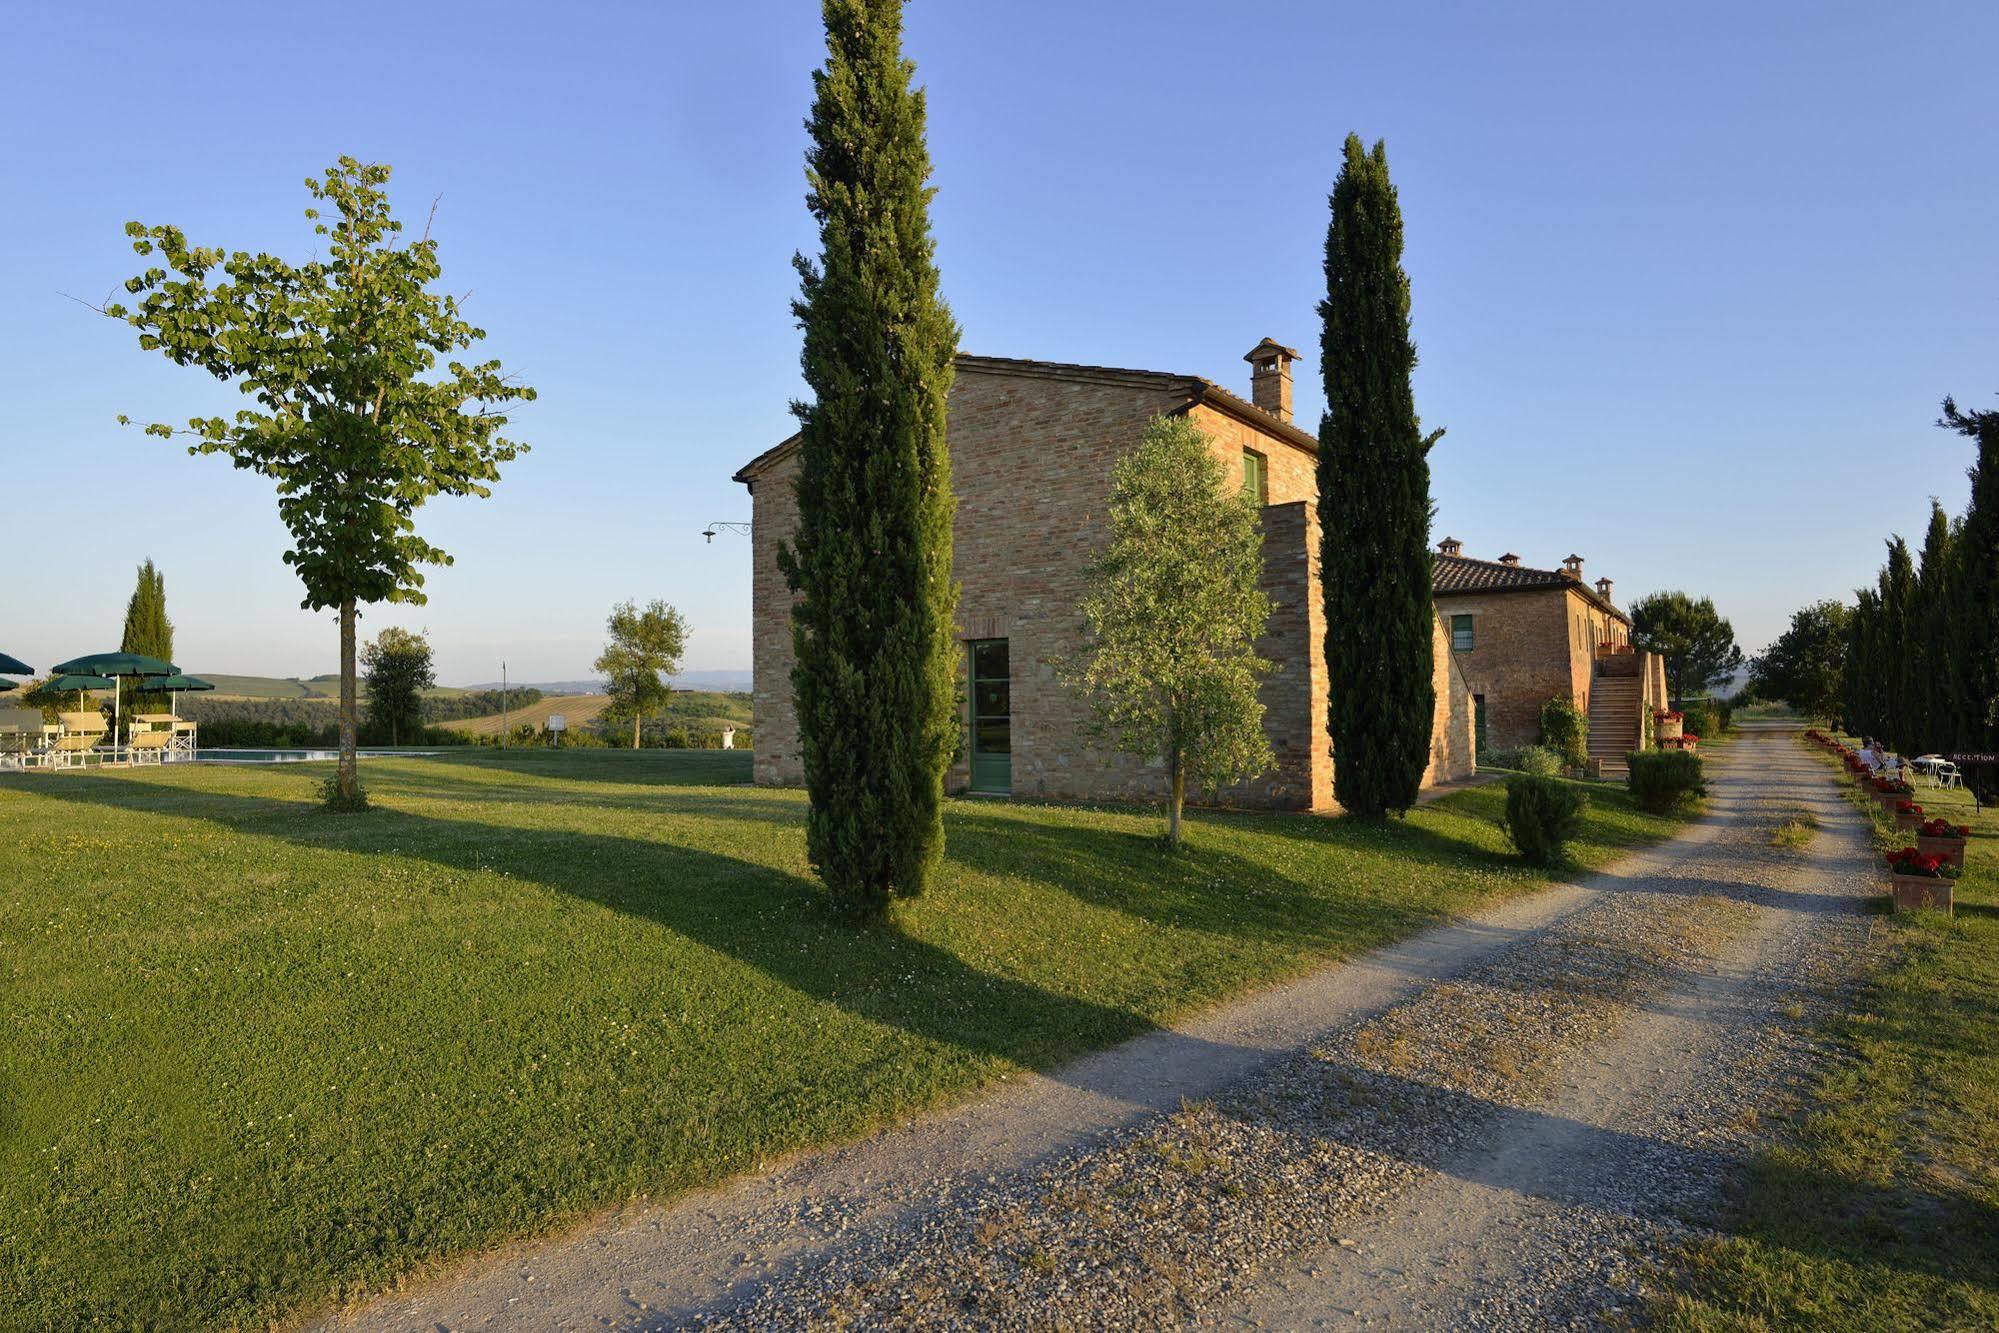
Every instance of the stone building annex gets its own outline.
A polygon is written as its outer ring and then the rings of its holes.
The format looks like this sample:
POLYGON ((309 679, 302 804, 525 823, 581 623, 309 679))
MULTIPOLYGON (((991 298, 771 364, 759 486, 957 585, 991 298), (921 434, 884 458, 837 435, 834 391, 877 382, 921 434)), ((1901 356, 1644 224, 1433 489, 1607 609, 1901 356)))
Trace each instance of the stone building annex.
MULTIPOLYGON (((966 705, 964 754, 947 778, 952 790, 1066 799, 1151 797, 1164 794, 1163 766, 1111 750, 1090 736, 1088 702, 1058 678, 1056 664, 1081 644, 1084 570, 1103 539, 1113 462, 1132 447, 1154 415, 1187 415, 1207 433, 1225 466, 1264 501, 1264 585, 1275 607, 1259 651, 1278 666, 1261 691, 1276 765, 1268 774, 1225 794, 1232 803, 1286 809, 1335 809, 1326 715, 1323 601, 1320 592, 1315 437, 1291 421, 1293 351, 1265 338, 1249 355, 1253 388, 1247 401, 1200 376, 960 355, 949 403, 949 448, 958 503, 954 532, 966 705)), ((792 598, 778 565, 777 549, 795 530, 796 435, 752 460, 735 475, 752 494, 755 777, 760 784, 796 784, 804 780, 790 680, 794 658, 789 619, 792 598)), ((1473 701, 1440 619, 1434 624, 1436 708, 1426 785, 1466 777, 1474 770, 1473 701)))
POLYGON ((1581 556, 1569 555, 1558 570, 1530 568, 1511 552, 1491 561, 1464 556, 1460 542, 1448 537, 1440 541, 1433 565, 1434 600, 1449 629, 1452 654, 1474 696, 1478 752, 1532 744, 1538 739, 1541 707, 1553 697, 1569 698, 1589 719, 1588 751, 1606 775, 1624 773, 1626 753, 1644 746, 1646 719, 1667 706, 1663 661, 1657 654, 1633 648, 1630 619, 1612 600, 1613 582, 1608 577, 1585 583, 1581 556))

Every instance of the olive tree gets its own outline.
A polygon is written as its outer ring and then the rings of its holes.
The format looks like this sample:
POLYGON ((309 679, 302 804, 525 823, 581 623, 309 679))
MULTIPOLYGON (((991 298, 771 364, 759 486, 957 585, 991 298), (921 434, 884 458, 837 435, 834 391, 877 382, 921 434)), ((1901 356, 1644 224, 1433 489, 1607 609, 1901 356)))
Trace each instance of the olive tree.
POLYGON ((1149 425, 1135 449, 1115 464, 1107 516, 1111 540, 1089 567, 1082 608, 1090 638, 1067 671, 1093 704, 1097 730, 1121 750, 1162 760, 1168 777, 1168 841, 1177 847, 1182 841, 1182 812, 1188 779, 1212 789, 1262 773, 1272 761, 1257 684, 1272 667, 1254 648, 1272 612, 1270 598, 1261 590, 1262 544, 1256 500, 1245 491, 1231 488, 1206 436, 1185 417, 1160 417, 1149 425))

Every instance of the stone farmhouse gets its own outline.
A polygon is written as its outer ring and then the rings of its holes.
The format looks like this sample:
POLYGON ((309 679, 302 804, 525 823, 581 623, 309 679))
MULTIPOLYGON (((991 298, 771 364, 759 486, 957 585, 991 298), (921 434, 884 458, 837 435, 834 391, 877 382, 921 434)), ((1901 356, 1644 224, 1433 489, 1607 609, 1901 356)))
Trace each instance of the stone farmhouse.
MULTIPOLYGON (((1223 795, 1231 804, 1286 809, 1334 810, 1319 572, 1315 437, 1291 421, 1293 351, 1266 338, 1245 357, 1253 366, 1248 400, 1193 375, 960 355, 949 401, 949 445, 958 504, 954 532, 966 703, 964 753, 947 778, 954 791, 1062 799, 1151 798, 1166 790, 1162 764, 1114 752, 1090 735, 1088 702, 1059 679, 1057 664, 1081 645, 1084 570, 1104 539, 1112 466, 1157 415, 1187 415, 1206 432, 1223 464, 1263 501, 1265 587, 1275 606, 1260 652, 1279 666, 1264 684, 1265 723, 1277 762, 1271 772, 1223 795)), ((789 676, 794 658, 789 619, 791 600, 776 553, 796 527, 796 434, 751 461, 735 475, 752 496, 755 777, 760 784, 796 784, 804 780, 789 676)), ((1435 626, 1436 714, 1427 784, 1466 777, 1473 771, 1473 701, 1439 619, 1435 626)))
POLYGON ((1662 660, 1655 653, 1633 650, 1630 618, 1612 601, 1613 581, 1600 577, 1593 586, 1584 581, 1582 557, 1571 554, 1558 571, 1530 568, 1511 552, 1492 562, 1464 556, 1460 542, 1448 537, 1440 542, 1432 571, 1436 603, 1449 632, 1452 655, 1473 693, 1478 752, 1533 744, 1538 737, 1540 708, 1552 697, 1568 697, 1590 718, 1589 753, 1608 776, 1625 772, 1624 756, 1643 745, 1645 720, 1667 704, 1662 660))

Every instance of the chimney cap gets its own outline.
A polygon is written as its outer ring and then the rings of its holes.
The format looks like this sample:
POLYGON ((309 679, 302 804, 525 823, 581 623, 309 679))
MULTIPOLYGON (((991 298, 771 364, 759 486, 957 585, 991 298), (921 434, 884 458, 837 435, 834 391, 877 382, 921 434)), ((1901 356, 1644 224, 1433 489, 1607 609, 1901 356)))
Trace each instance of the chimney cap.
POLYGON ((1285 346, 1266 336, 1244 356, 1244 360, 1253 364, 1260 364, 1275 358, 1286 362, 1298 359, 1300 355, 1297 350, 1285 346))
POLYGON ((1498 557, 1498 563, 1503 565, 1516 566, 1520 564, 1521 558, 1517 553, 1507 552, 1498 557))
POLYGON ((1614 585, 1613 580, 1607 575, 1596 580, 1596 587, 1601 594, 1607 597, 1614 585))
POLYGON ((1562 572, 1566 577, 1579 581, 1581 580, 1584 561, 1580 555, 1572 553, 1562 561, 1562 572))
POLYGON ((1456 556, 1462 552, 1462 543, 1456 538, 1447 536, 1438 543, 1438 549, 1441 554, 1456 556))

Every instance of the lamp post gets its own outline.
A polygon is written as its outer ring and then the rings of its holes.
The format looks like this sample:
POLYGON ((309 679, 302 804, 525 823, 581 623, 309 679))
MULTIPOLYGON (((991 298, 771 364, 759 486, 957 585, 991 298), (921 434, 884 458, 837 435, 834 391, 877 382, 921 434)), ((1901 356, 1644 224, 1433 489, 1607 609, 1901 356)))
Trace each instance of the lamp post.
POLYGON ((500 747, 503 751, 507 748, 509 724, 507 677, 507 664, 503 659, 502 666, 502 688, 503 722, 500 747))

